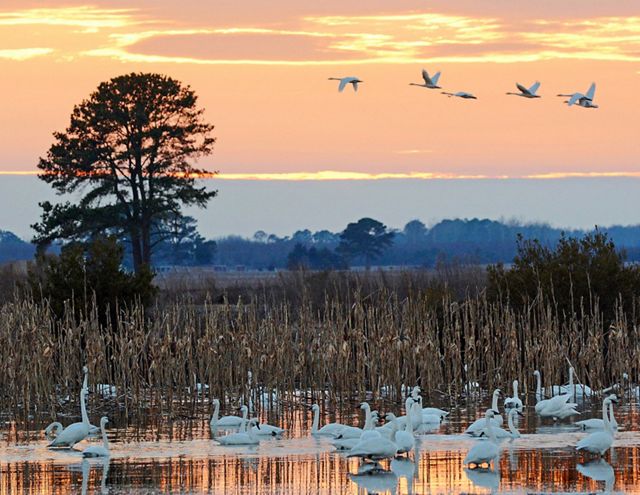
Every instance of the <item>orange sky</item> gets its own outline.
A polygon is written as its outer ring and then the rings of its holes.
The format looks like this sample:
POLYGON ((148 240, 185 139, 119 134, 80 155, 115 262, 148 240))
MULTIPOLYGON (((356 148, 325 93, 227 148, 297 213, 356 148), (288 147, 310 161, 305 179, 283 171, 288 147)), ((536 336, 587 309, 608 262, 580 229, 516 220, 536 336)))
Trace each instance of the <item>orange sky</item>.
POLYGON ((300 178, 435 177, 552 177, 565 174, 619 174, 638 177, 638 129, 640 69, 640 12, 637 1, 580 0, 523 2, 492 0, 369 2, 234 1, 104 0, 92 3, 3 0, 0 6, 0 171, 31 171, 52 141, 51 132, 65 128, 72 108, 102 81, 129 71, 157 71, 176 77, 195 88, 219 139, 216 153, 201 163, 208 168, 220 170, 230 178, 300 178), (409 82, 420 82, 420 68, 443 72, 440 82, 446 90, 474 92, 479 100, 450 99, 436 91, 408 86, 409 82), (568 108, 555 93, 585 91, 593 80, 598 84, 595 101, 600 109, 568 108), (542 99, 534 100, 506 96, 516 81, 528 85, 540 79, 542 99), (337 93, 337 84, 326 78, 356 75, 365 81, 359 92, 337 93), (341 176, 317 171, 341 171, 341 176))

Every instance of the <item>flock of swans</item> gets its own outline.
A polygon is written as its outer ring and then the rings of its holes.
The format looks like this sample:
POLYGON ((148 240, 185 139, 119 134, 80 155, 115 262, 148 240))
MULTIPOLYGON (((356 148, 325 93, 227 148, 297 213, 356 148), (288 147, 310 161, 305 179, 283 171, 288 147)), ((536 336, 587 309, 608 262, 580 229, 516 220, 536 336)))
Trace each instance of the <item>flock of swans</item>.
MULTIPOLYGON (((438 429, 450 412, 434 407, 424 407, 420 387, 408 388, 402 416, 389 412, 383 415, 372 409, 367 402, 361 402, 360 407, 364 414, 364 424, 360 426, 337 423, 320 424, 320 408, 317 403, 312 405, 313 419, 309 435, 316 438, 324 438, 341 454, 362 459, 361 471, 369 473, 381 473, 378 461, 389 459, 397 461, 410 456, 416 450, 417 435, 438 429), (381 416, 386 421, 379 426, 381 416)), ((498 388, 493 392, 490 408, 466 428, 464 435, 475 440, 465 457, 463 463, 467 471, 490 472, 498 466, 504 440, 512 442, 522 437, 516 424, 525 407, 519 395, 518 383, 515 379, 512 396, 504 398, 503 407, 507 422, 505 430, 499 404, 502 393, 498 388)), ((220 416, 220 400, 214 399, 210 427, 213 440, 222 446, 255 446, 267 437, 281 437, 285 432, 284 428, 260 422, 257 418, 249 418, 250 407, 243 405, 239 416, 220 416)), ((51 423, 45 430, 45 435, 50 441, 49 448, 70 449, 90 436, 102 433, 102 445, 93 444, 81 451, 83 457, 109 458, 110 453, 106 430, 108 418, 102 416, 99 427, 91 424, 87 413, 86 398, 88 391, 88 371, 85 366, 83 385, 80 392, 81 421, 64 427, 58 422, 51 423)), ((540 371, 534 371, 536 383, 534 412, 541 418, 551 418, 556 422, 579 414, 575 400, 588 398, 597 394, 587 386, 574 383, 574 369, 569 367, 569 383, 542 388, 540 371)), ((588 433, 574 445, 577 451, 602 458, 613 445, 618 427, 613 411, 618 398, 612 392, 616 387, 597 392, 603 395, 601 418, 592 418, 572 423, 577 430, 588 433)), ((468 387, 475 390, 478 384, 469 382, 468 387)))
MULTIPOLYGON (((570 106, 577 105, 580 107, 594 109, 599 107, 594 102, 596 86, 593 82, 585 93, 577 92, 565 94, 559 94, 556 96, 568 98, 565 102, 570 106)), ((505 94, 532 99, 542 97, 537 93, 541 83, 537 81, 529 87, 516 83, 518 92, 508 92, 505 94)), ((424 69, 422 71, 423 84, 409 83, 409 85, 421 87, 429 89, 442 89, 439 83, 441 72, 438 72, 432 76, 424 69)), ((348 85, 351 85, 354 91, 358 91, 359 84, 365 82, 358 77, 352 76, 338 78, 333 76, 329 80, 339 81, 338 91, 342 93, 348 85)), ((469 92, 463 91, 450 92, 444 91, 440 92, 449 97, 455 97, 463 99, 478 99, 475 95, 469 92)))

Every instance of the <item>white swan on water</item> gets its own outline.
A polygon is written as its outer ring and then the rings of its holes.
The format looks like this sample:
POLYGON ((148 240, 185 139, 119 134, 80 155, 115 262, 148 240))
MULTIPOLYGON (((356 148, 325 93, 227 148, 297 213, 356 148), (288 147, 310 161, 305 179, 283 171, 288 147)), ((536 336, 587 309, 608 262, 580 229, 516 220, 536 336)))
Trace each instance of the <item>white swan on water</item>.
POLYGON ((518 384, 519 384, 518 380, 513 380, 513 396, 505 399, 504 402, 504 408, 506 409, 515 408, 519 410, 523 410, 523 404, 518 394, 518 384))
MULTIPOLYGON (((575 425, 579 427, 584 430, 596 429, 600 430, 605 428, 605 425, 603 419, 597 418, 592 418, 585 420, 576 422, 575 425)), ((609 402, 609 420, 613 429, 618 431, 618 423, 614 415, 613 402, 609 402)))
POLYGON ((485 412, 484 425, 484 429, 488 437, 488 441, 478 441, 470 450, 464 460, 464 464, 471 468, 484 467, 488 467, 492 462, 496 463, 500 453, 499 448, 497 444, 493 426, 493 421, 496 411, 489 409, 485 412))
POLYGON ((83 457, 106 457, 110 456, 110 453, 107 435, 106 432, 106 424, 108 423, 108 419, 106 416, 101 418, 100 425, 102 436, 102 445, 91 446, 85 449, 82 453, 83 457))
POLYGON ((213 400, 214 407, 214 411, 212 417, 210 421, 210 427, 213 431, 219 427, 225 428, 230 427, 232 428, 241 426, 246 419, 247 421, 248 410, 247 406, 244 405, 241 407, 242 417, 236 416, 226 416, 219 418, 220 403, 218 399, 213 400))
MULTIPOLYGON (((491 410, 493 411, 491 415, 491 419, 492 425, 496 427, 500 427, 503 422, 503 418, 498 412, 498 399, 501 392, 498 388, 493 393, 492 405, 491 410)), ((484 418, 480 418, 473 422, 465 431, 465 433, 473 436, 477 436, 481 435, 486 426, 486 414, 484 418)))
MULTIPOLYGON (((89 434, 92 435, 96 434, 100 432, 100 428, 96 426, 91 424, 89 420, 88 415, 86 408, 86 404, 83 402, 81 405, 81 410, 82 418, 83 422, 89 423, 89 434)), ((83 388, 85 391, 85 401, 89 391, 88 386, 88 368, 85 364, 83 367, 84 378, 83 379, 83 388)))
POLYGON ((339 432, 346 426, 339 423, 330 423, 325 425, 321 428, 319 428, 319 420, 320 408, 318 404, 313 404, 312 409, 314 414, 311 432, 312 435, 323 436, 323 435, 330 436, 334 436, 339 434, 339 432))
POLYGON ((242 420, 239 432, 232 433, 222 437, 216 438, 215 440, 222 445, 228 446, 229 445, 255 445, 259 444, 259 438, 252 432, 252 427, 257 426, 258 422, 255 418, 248 421, 245 419, 242 420))
MULTIPOLYGON (((505 429, 495 427, 493 428, 495 436, 498 439, 510 438, 513 439, 520 438, 521 435, 515 425, 514 420, 517 415, 522 416, 524 415, 516 408, 511 408, 507 414, 508 431, 504 430, 505 429)), ((482 432, 486 435, 486 430, 482 432)))
POLYGON ((336 436, 337 439, 341 439, 358 438, 362 435, 363 431, 373 429, 373 418, 369 404, 366 402, 362 402, 359 408, 365 411, 365 424, 363 428, 356 427, 350 426, 345 426, 340 430, 336 436))
POLYGON ((590 452, 588 453, 596 454, 602 457, 613 444, 614 438, 614 431, 608 417, 607 411, 609 404, 617 402, 617 396, 613 394, 603 399, 602 410, 602 418, 604 425, 604 430, 592 433, 578 442, 576 446, 576 450, 590 452))
POLYGON ((563 395, 569 393, 569 391, 566 387, 558 385, 552 385, 548 390, 541 386, 541 376, 540 371, 536 370, 533 373, 536 378, 536 401, 543 401, 548 394, 552 397, 559 395, 563 395))
POLYGON ((65 447, 70 448, 81 441, 88 437, 90 433, 90 425, 86 414, 85 403, 85 396, 87 392, 83 386, 80 393, 80 398, 83 421, 74 423, 70 425, 59 433, 53 441, 47 446, 52 447, 65 447))
POLYGON ((571 395, 572 394, 575 398, 589 397, 594 394, 592 390, 589 386, 580 384, 574 384, 574 376, 575 372, 573 367, 570 365, 569 372, 569 383, 565 386, 571 395))

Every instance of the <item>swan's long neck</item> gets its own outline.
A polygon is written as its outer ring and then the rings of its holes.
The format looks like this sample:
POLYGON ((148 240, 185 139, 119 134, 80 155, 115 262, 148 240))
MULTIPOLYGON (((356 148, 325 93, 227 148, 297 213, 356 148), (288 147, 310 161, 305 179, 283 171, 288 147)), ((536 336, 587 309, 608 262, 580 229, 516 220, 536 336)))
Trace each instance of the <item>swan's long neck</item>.
POLYGON ((605 428, 605 430, 611 434, 613 433, 613 432, 610 421, 609 420, 607 406, 607 399, 605 399, 604 401, 603 399, 602 410, 602 417, 605 428))
POLYGON ((371 410, 368 404, 365 404, 364 411, 365 409, 365 419, 364 430, 369 430, 373 428, 373 422, 372 417, 371 410))
POLYGON ((515 426, 513 422, 514 414, 509 414, 508 417, 508 426, 510 433, 514 436, 519 436, 519 432, 515 426))
POLYGON ((216 402, 214 406, 214 411, 211 419, 210 424, 214 426, 217 424, 219 417, 219 413, 220 403, 216 402))
POLYGON ((515 399, 519 398, 518 393, 518 382, 516 379, 513 383, 513 389, 514 397, 515 399))
POLYGON ((101 425, 102 434, 103 446, 106 449, 104 450, 109 450, 109 447, 108 440, 105 427, 105 423, 103 421, 101 425))
POLYGON ((82 421, 84 424, 88 425, 90 424, 86 408, 86 402, 85 404, 86 396, 86 389, 83 387, 81 390, 80 396, 82 421))
POLYGON ((572 393, 574 392, 574 371, 573 367, 570 367, 569 370, 569 388, 572 393))
POLYGON ((536 394, 539 398, 542 395, 541 378, 539 373, 537 373, 535 374, 536 378, 536 394))
POLYGON ((312 433, 316 433, 318 432, 319 422, 319 407, 314 409, 313 421, 312 426, 312 430, 311 428, 312 433))
POLYGON ((496 411, 498 410, 498 392, 496 391, 494 391, 492 403, 492 409, 496 411))
POLYGON ((612 427, 613 428, 617 423, 616 419, 615 421, 613 404, 611 401, 609 404, 609 420, 612 427))
POLYGON ((248 408, 245 406, 243 406, 242 411, 242 418, 243 420, 247 420, 248 412, 248 408))
POLYGON ((405 431, 409 432, 409 433, 413 434, 413 423, 410 418, 409 415, 406 415, 405 418, 405 423, 404 427, 405 431))

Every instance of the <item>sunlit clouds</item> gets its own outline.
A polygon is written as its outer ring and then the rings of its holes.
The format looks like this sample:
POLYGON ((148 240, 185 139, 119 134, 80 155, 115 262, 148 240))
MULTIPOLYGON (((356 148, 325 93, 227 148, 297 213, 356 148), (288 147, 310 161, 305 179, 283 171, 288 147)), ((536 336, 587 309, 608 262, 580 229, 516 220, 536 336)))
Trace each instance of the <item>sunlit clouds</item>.
POLYGON ((16 61, 22 61, 37 57, 40 57, 51 54, 54 50, 50 48, 20 48, 18 49, 0 49, 0 59, 4 59, 16 61))
POLYGON ((24 60, 41 54, 71 58, 82 56, 101 57, 137 63, 305 65, 383 63, 484 62, 508 63, 558 59, 640 61, 640 17, 607 17, 554 21, 536 19, 510 24, 507 19, 426 12, 368 15, 304 16, 281 27, 254 25, 211 25, 194 19, 188 24, 161 17, 152 17, 152 11, 79 6, 0 11, 0 33, 25 37, 36 26, 52 29, 50 39, 54 44, 45 49, 21 47, 4 51, 3 59, 24 60))

